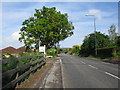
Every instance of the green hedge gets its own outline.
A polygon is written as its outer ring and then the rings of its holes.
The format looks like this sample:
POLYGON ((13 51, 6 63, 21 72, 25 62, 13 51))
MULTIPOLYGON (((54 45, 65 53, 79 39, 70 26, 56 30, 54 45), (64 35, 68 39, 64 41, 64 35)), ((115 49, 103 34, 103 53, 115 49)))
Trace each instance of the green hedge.
POLYGON ((113 56, 114 51, 115 50, 113 49, 117 47, 107 47, 105 48, 101 48, 97 49, 98 55, 100 57, 106 58, 109 57, 113 57, 114 55, 113 56))
POLYGON ((51 48, 47 50, 47 55, 53 56, 53 57, 57 56, 57 50, 55 48, 51 48))

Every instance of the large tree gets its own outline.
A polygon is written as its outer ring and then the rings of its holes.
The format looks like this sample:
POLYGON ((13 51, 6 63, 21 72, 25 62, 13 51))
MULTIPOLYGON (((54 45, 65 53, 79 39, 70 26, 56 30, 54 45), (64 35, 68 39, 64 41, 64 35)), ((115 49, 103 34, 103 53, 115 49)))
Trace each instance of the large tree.
MULTIPOLYGON (((93 34, 88 34, 90 35, 86 36, 81 47, 81 49, 80 53, 87 56, 90 55, 96 54, 94 53, 95 51, 95 33, 91 33, 93 34)), ((110 39, 109 41, 109 36, 101 33, 100 32, 96 32, 96 47, 99 48, 107 47, 109 45, 110 39)))
POLYGON ((43 7, 42 9, 35 9, 35 12, 33 17, 31 17, 23 22, 22 25, 23 25, 21 29, 20 28, 21 33, 20 31, 21 37, 18 39, 22 42, 24 42, 25 46, 29 47, 33 44, 35 44, 35 47, 38 48, 39 43, 38 45, 39 40, 41 41, 40 45, 46 45, 47 48, 50 48, 54 46, 58 43, 59 43, 59 41, 63 40, 72 35, 73 33, 74 26, 71 24, 73 23, 68 20, 68 16, 67 13, 64 14, 59 11, 57 11, 55 7, 49 8, 48 8, 44 6, 43 7))

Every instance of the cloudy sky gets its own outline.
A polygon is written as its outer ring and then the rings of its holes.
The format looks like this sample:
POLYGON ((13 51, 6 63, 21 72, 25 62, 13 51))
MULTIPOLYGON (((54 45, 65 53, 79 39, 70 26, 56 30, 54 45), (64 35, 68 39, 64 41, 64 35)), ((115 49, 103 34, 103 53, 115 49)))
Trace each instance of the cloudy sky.
POLYGON ((2 45, 0 48, 0 49, 4 48, 8 46, 12 46, 16 48, 23 46, 24 44, 19 42, 18 39, 21 36, 18 34, 20 29, 23 26, 21 25, 24 20, 29 18, 30 17, 35 13, 35 8, 40 9, 44 6, 49 7, 56 7, 58 11, 60 11, 63 13, 68 13, 69 19, 69 21, 72 21, 75 28, 74 31, 74 35, 61 42, 60 43, 61 47, 71 47, 74 45, 76 45, 81 44, 85 36, 89 34, 94 32, 93 23, 93 17, 88 16, 90 17, 85 16, 85 14, 94 14, 96 17, 96 25, 97 31, 99 31, 103 33, 108 34, 108 30, 111 25, 114 24, 117 26, 118 22, 118 3, 116 2, 2 2, 2 27, 0 27, 2 34, 2 45))

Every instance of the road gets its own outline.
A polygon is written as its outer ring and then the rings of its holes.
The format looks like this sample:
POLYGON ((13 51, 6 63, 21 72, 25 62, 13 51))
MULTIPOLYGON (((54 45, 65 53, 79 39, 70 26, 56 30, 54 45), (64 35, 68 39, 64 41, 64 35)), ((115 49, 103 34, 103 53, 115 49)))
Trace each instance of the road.
POLYGON ((63 80, 64 88, 118 88, 118 82, 120 79, 120 77, 118 75, 118 65, 100 61, 92 60, 85 58, 77 56, 64 54, 60 54, 59 56, 61 60, 62 66, 63 80))

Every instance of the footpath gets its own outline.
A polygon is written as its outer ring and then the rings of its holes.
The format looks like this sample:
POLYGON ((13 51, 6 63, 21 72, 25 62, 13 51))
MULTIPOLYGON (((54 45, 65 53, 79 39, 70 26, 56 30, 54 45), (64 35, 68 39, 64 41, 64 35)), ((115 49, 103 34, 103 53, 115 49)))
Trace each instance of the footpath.
POLYGON ((62 78, 61 67, 61 63, 59 58, 51 60, 47 60, 46 65, 44 66, 35 73, 31 75, 29 75, 31 76, 15 88, 31 88, 29 89, 33 88, 36 88, 40 90, 44 90, 45 88, 49 89, 48 88, 52 89, 53 88, 63 88, 62 78))

